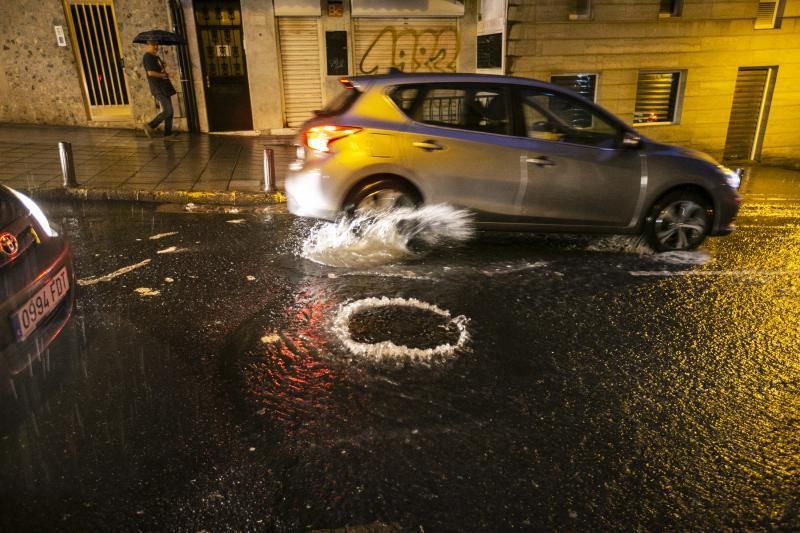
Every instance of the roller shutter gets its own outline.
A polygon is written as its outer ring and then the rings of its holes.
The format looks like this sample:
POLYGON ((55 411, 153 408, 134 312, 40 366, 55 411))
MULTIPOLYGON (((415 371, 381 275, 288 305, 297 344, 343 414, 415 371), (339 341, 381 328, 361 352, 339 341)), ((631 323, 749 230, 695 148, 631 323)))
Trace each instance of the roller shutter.
POLYGON ((278 17, 278 23, 285 123, 289 127, 297 127, 312 116, 312 111, 322 108, 323 104, 319 26, 318 17, 278 17))
POLYGON ((771 29, 776 28, 778 1, 766 1, 764 2, 759 2, 755 24, 755 29, 771 29))
POLYGON ((636 103, 634 114, 634 123, 671 123, 675 121, 675 115, 679 90, 680 72, 640 72, 638 81, 636 103))
POLYGON ((456 72, 459 49, 459 39, 457 18, 418 18, 398 19, 354 18, 354 69, 356 75, 373 74, 383 74, 393 67, 405 72, 456 72))
POLYGON ((770 68, 759 68, 757 69, 739 69, 732 106, 725 148, 725 158, 746 160, 756 158, 756 149, 762 124, 765 119, 765 93, 770 75, 770 68))

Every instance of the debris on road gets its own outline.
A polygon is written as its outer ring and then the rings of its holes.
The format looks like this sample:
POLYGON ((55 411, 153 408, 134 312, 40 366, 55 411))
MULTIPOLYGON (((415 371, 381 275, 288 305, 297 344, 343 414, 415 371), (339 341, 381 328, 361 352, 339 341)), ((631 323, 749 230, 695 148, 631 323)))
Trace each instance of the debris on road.
POLYGON ((105 282, 132 271, 138 268, 145 266, 151 262, 151 259, 146 259, 139 263, 119 269, 109 274, 99 277, 90 276, 92 277, 77 280, 78 285, 85 286, 93 285, 100 282, 105 282))
POLYGON ((169 232, 153 235, 149 237, 149 240, 157 240, 166 237, 172 236, 178 234, 178 233, 179 232, 175 231, 173 232, 169 232))

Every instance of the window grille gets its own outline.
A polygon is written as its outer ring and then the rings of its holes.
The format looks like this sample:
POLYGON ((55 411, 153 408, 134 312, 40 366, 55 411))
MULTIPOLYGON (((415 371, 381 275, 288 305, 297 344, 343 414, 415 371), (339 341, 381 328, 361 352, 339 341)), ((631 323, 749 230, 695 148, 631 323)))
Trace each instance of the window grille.
POLYGON ((660 5, 659 13, 659 17, 665 18, 672 17, 677 17, 681 16, 682 8, 682 0, 661 0, 660 5))
POLYGON ((130 117, 130 106, 119 41, 114 14, 113 3, 109 0, 86 1, 82 0, 69 0, 65 5, 75 54, 79 62, 85 97, 90 116, 94 120, 106 120, 125 119, 130 117))
POLYGON ((573 0, 569 17, 570 20, 582 20, 591 18, 591 0, 573 0))
POLYGON ((660 123, 676 123, 676 111, 678 106, 681 77, 681 72, 675 71, 673 72, 640 72, 638 80, 636 103, 633 122, 637 124, 660 123))
POLYGON ((780 20, 781 18, 779 13, 781 5, 781 2, 777 1, 763 1, 758 3, 758 9, 754 27, 754 29, 774 29, 780 27, 780 20))

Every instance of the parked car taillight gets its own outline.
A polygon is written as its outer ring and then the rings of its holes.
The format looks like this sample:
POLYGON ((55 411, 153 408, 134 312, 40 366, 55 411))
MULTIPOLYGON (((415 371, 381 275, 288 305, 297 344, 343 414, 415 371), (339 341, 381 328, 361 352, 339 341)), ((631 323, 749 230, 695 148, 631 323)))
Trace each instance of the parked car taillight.
POLYGON ((330 152, 330 144, 335 141, 353 134, 361 130, 361 128, 335 125, 327 125, 323 126, 315 126, 310 128, 304 132, 304 145, 311 149, 320 152, 330 152))

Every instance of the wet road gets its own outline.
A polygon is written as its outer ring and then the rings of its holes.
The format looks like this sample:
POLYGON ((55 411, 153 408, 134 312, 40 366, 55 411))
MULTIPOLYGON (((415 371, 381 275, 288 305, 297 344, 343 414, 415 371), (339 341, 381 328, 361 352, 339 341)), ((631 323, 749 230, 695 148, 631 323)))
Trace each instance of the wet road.
POLYGON ((280 208, 249 213, 199 212, 137 204, 46 204, 47 211, 73 242, 80 285, 76 317, 45 359, 18 382, 19 403, 4 404, 0 442, 0 530, 298 530, 373 526, 375 530, 688 529, 796 529, 800 528, 800 210, 795 183, 750 187, 734 236, 709 240, 697 253, 654 255, 628 238, 482 234, 464 244, 425 246, 418 256, 379 265, 345 268, 320 265, 298 255, 313 224, 290 216, 280 208))

